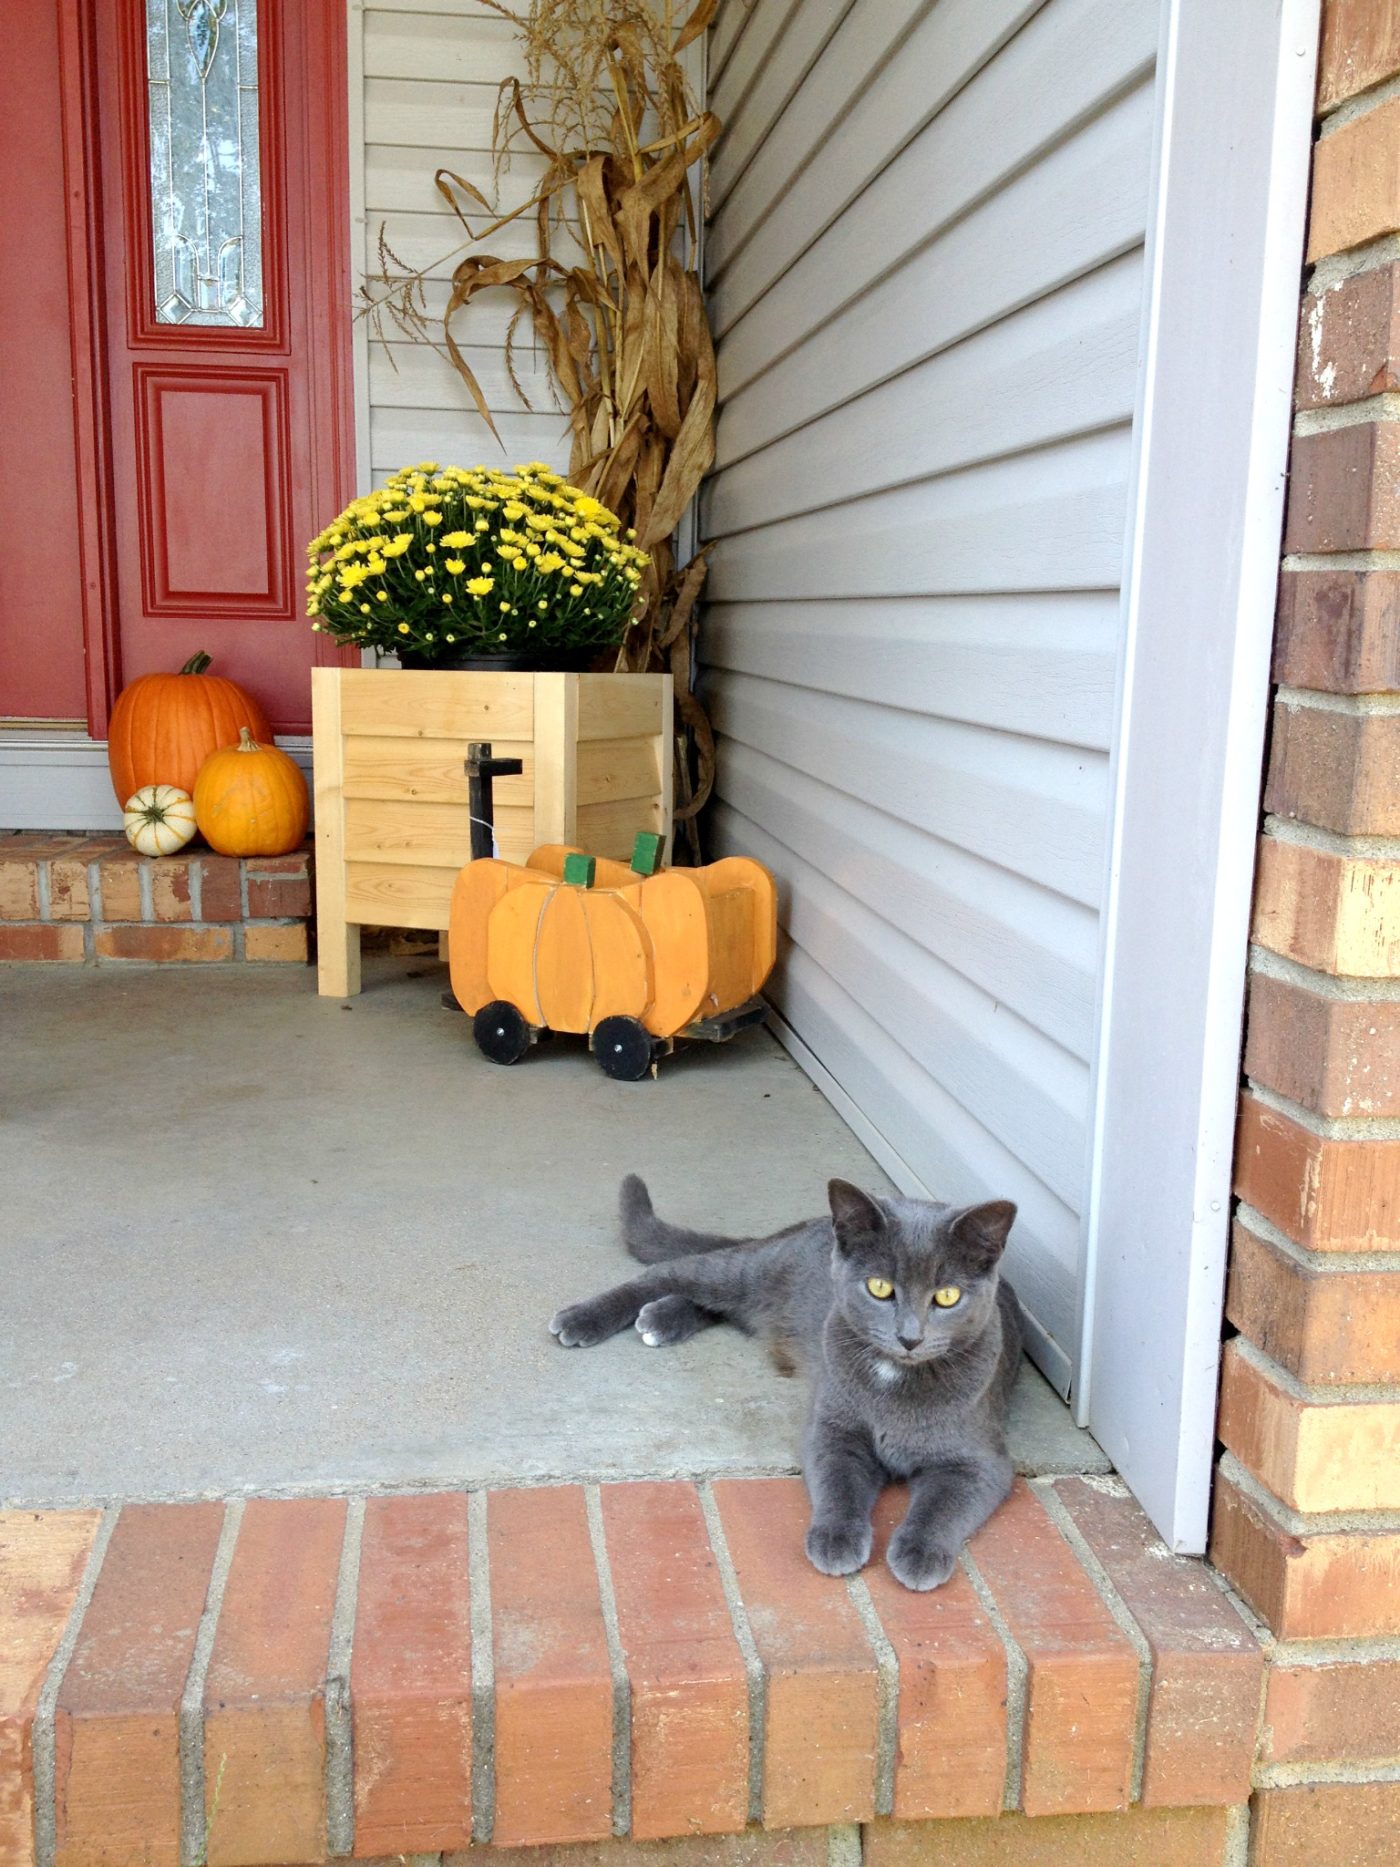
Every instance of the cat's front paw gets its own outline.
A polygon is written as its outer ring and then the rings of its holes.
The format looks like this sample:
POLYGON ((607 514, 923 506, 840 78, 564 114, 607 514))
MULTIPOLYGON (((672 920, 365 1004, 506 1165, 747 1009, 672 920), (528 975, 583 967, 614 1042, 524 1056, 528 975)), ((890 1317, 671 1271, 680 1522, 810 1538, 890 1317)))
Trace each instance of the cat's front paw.
POLYGON ((564 1307, 550 1319, 549 1330, 564 1347, 591 1347, 605 1340, 627 1326, 632 1319, 630 1314, 619 1314, 618 1307, 606 1296, 564 1307))
POLYGON ((905 1535, 901 1527, 892 1537, 886 1557, 887 1565, 897 1580, 909 1589, 922 1592, 934 1589, 949 1580, 957 1564, 957 1552, 929 1537, 916 1534, 905 1535))
POLYGON ((817 1569, 826 1575, 837 1576, 853 1573, 861 1569, 868 1560, 872 1545, 872 1531, 869 1524, 833 1525, 813 1523, 807 1533, 805 1546, 808 1558, 817 1569))
POLYGON ((668 1294, 642 1305, 635 1323, 635 1329, 647 1346, 654 1347, 674 1346, 690 1338, 704 1328, 709 1320, 701 1310, 685 1296, 668 1294))

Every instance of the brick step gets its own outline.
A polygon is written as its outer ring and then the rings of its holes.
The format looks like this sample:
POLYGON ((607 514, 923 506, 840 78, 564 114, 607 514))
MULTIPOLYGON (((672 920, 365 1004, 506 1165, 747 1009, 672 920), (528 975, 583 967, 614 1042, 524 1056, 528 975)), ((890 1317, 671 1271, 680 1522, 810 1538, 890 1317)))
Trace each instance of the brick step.
POLYGON ((136 855, 121 835, 0 834, 0 962, 46 961, 75 964, 168 963, 233 961, 307 963, 312 902, 310 842, 283 858, 222 857, 200 846, 163 859, 136 855))
MULTIPOLYGON (((1117 1481, 1065 1478, 1018 1484, 945 1588, 918 1596, 895 1584, 881 1560, 900 1501, 884 1500, 872 1565, 850 1583, 818 1576, 801 1553, 807 1502, 798 1479, 649 1482, 390 1497, 128 1505, 115 1512, 0 1512, 0 1867, 108 1867, 119 1859, 176 1867, 206 1854, 210 1867, 415 1854, 640 1841, 793 1831, 792 1852, 751 1859, 806 1861, 801 1831, 877 1824, 883 1860, 913 1859, 899 1835, 930 1818, 1007 1835, 1006 1809, 1037 1823, 1137 1809, 1133 1831, 1209 1838, 1214 1854, 1158 1848, 1154 1861, 1220 1859, 1223 1811, 1248 1801, 1265 1661, 1252 1633, 1201 1563, 1171 1557, 1117 1481), (1217 1812, 1185 1822, 1183 1806, 1217 1812)), ((717 1842, 696 1861, 751 1858, 717 1842)))

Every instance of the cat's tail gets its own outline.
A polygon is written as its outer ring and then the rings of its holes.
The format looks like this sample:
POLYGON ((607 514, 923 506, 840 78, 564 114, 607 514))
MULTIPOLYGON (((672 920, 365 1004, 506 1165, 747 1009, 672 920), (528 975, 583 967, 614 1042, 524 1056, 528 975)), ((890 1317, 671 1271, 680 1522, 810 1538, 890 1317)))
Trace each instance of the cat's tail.
POLYGON ((646 1184, 638 1175, 628 1175, 622 1182, 620 1193, 620 1217, 622 1240, 630 1254, 642 1263, 651 1264, 704 1252, 726 1248, 745 1241, 709 1234, 704 1234, 671 1225, 656 1216, 646 1184))

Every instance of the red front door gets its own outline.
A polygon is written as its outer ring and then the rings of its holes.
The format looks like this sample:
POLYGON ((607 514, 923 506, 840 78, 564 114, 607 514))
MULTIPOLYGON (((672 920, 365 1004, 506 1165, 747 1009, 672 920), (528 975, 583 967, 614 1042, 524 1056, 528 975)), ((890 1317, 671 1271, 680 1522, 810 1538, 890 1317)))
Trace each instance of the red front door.
POLYGON ((94 9, 104 251, 96 314, 104 328, 116 669, 113 690, 145 671, 177 668, 199 649, 260 700, 279 732, 309 731, 309 672, 321 645, 304 616, 303 546, 351 494, 348 241, 343 0, 99 0, 94 9))

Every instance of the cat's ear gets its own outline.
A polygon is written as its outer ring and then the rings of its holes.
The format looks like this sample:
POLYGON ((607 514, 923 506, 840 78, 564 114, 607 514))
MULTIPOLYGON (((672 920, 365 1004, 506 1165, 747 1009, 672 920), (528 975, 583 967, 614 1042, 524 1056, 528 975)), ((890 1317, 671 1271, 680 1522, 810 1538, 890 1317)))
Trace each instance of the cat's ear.
POLYGON ((949 1226, 948 1235, 951 1246, 968 1270, 977 1273, 989 1272, 1000 1259, 1017 1212, 1016 1204, 1005 1200, 997 1200, 967 1208, 955 1215, 949 1226))
POLYGON ((859 1188, 841 1179, 832 1179, 828 1186, 828 1196, 838 1246, 847 1249, 882 1232, 885 1224, 885 1215, 875 1200, 859 1188))

